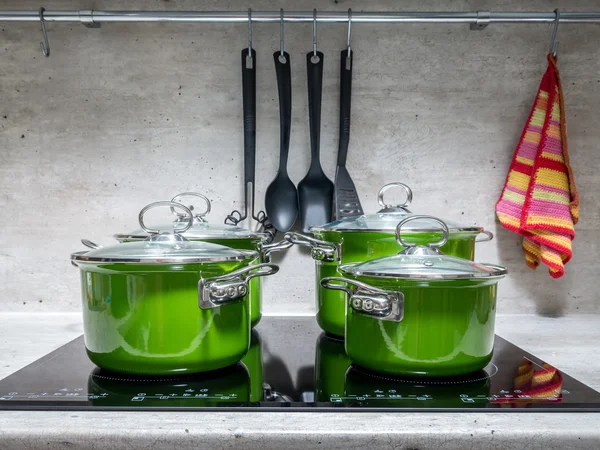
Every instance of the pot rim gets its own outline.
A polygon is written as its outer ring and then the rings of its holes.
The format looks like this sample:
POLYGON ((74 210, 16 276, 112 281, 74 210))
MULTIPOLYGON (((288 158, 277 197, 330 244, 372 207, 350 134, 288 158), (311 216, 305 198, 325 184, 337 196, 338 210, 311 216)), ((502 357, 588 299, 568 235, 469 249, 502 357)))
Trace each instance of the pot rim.
MULTIPOLYGON (((313 233, 320 232, 350 233, 369 232, 376 232, 395 233, 395 228, 380 228, 348 229, 341 229, 325 228, 321 226, 318 226, 309 228, 309 232, 313 233)), ((474 226, 472 227, 461 227, 449 228, 450 233, 470 233, 472 232, 478 234, 486 230, 482 227, 474 226)), ((440 228, 421 228, 417 229, 405 228, 403 233, 441 233, 440 228)))
MULTIPOLYGON (((194 235, 190 236, 185 233, 180 234, 190 241, 199 241, 222 240, 257 240, 260 242, 268 238, 268 233, 253 232, 247 236, 219 235, 194 235)), ((120 242, 127 241, 141 241, 146 239, 148 235, 144 235, 132 233, 119 233, 112 236, 120 242)))
POLYGON ((469 280, 479 280, 484 281, 504 278, 508 272, 507 267, 492 264, 482 263, 477 264, 492 270, 489 275, 481 273, 447 274, 390 274, 374 272, 350 272, 346 270, 357 263, 341 265, 337 270, 345 276, 359 280, 363 277, 379 278, 386 279, 413 280, 438 281, 469 280))
POLYGON ((251 250, 237 250, 239 256, 227 256, 221 257, 209 256, 205 257, 191 256, 186 256, 162 258, 158 257, 150 258, 97 257, 84 256, 90 251, 75 252, 71 254, 71 261, 79 263, 88 263, 92 264, 105 263, 133 264, 140 265, 160 265, 177 264, 182 265, 204 263, 208 264, 212 263, 236 261, 251 261, 259 257, 258 252, 251 250))

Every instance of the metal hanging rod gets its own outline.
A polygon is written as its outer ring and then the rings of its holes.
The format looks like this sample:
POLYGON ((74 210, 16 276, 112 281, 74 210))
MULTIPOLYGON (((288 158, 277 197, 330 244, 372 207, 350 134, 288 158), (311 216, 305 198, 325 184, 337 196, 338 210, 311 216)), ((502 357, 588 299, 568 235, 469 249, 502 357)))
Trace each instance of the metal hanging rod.
MULTIPOLYGON (((102 23, 125 22, 176 22, 191 23, 202 22, 243 23, 248 21, 248 11, 106 11, 84 10, 44 10, 43 20, 47 22, 79 22, 89 27, 102 23)), ((549 23, 557 21, 555 12, 487 12, 483 11, 455 12, 352 12, 352 23, 465 23, 482 26, 492 23, 549 23)), ((0 11, 0 22, 40 22, 39 10, 31 11, 20 10, 8 11, 0 11)), ((559 23, 600 23, 600 12, 560 12, 559 23)), ((322 11, 317 14, 317 22, 345 23, 349 20, 347 11, 340 12, 322 11)), ((252 10, 252 22, 281 22, 281 11, 256 11, 252 10)), ((285 11, 284 22, 313 22, 313 11, 285 11)))

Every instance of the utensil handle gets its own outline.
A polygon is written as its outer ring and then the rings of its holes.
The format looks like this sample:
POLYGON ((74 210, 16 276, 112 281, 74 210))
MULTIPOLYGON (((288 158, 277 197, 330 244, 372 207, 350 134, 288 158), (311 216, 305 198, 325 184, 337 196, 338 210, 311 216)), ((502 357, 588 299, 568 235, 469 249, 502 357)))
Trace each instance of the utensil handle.
POLYGON ((351 110, 352 69, 352 61, 353 51, 348 56, 348 50, 341 51, 340 76, 340 111, 339 134, 339 145, 337 166, 345 166, 346 162, 350 136, 351 110))
POLYGON ((317 51, 315 57, 314 52, 307 53, 307 74, 308 96, 309 117, 311 150, 311 167, 316 166, 320 166, 319 156, 320 140, 321 107, 322 93, 323 63, 324 56, 322 52, 317 51), (313 62, 313 57, 319 60, 313 62))
POLYGON ((242 67, 243 108, 244 146, 244 177, 247 190, 248 188, 248 183, 252 183, 252 190, 254 190, 255 168, 256 132, 256 50, 251 49, 251 59, 248 54, 248 47, 241 51, 242 67))
POLYGON ((292 92, 291 77, 291 64, 289 54, 285 51, 282 56, 280 51, 273 53, 278 86, 280 121, 280 156, 279 171, 282 173, 287 173, 287 166, 291 129, 292 92))

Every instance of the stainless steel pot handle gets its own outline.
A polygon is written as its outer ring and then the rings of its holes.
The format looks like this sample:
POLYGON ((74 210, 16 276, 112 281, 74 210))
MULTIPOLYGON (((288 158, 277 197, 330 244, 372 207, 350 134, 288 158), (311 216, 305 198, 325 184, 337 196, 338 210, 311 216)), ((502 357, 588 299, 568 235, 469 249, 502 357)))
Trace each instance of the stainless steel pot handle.
POLYGON ((151 209, 156 207, 163 206, 168 206, 172 208, 179 208, 183 210, 188 218, 188 222, 185 226, 173 231, 177 234, 183 233, 189 229, 192 225, 194 216, 190 209, 183 204, 170 201, 158 201, 145 206, 140 212, 138 218, 140 226, 143 230, 150 234, 159 234, 161 230, 156 230, 148 228, 143 221, 143 217, 146 212, 151 209))
POLYGON ((262 263, 269 263, 270 259, 271 253, 274 252, 282 251, 289 248, 293 246, 293 243, 285 239, 283 239, 275 243, 270 244, 266 243, 259 243, 258 248, 260 254, 260 258, 262 263))
POLYGON ((379 191, 378 194, 378 202, 384 209, 405 208, 411 204, 413 196, 412 191, 409 186, 405 184, 396 182, 384 185, 379 191), (406 201, 402 204, 394 205, 385 203, 384 198, 384 193, 388 190, 395 187, 400 187, 404 189, 407 195, 406 201))
POLYGON ((396 228, 396 239, 399 244, 403 247, 407 248, 414 247, 418 244, 404 241, 401 236, 401 228, 408 223, 415 220, 430 220, 437 223, 441 226, 441 231, 443 235, 440 241, 426 244, 428 245, 426 246, 432 248, 436 247, 440 247, 447 243, 449 236, 449 230, 446 224, 440 219, 432 216, 424 215, 414 215, 400 221, 396 228))
POLYGON ((284 239, 294 244, 302 246, 306 246, 311 248, 311 255, 314 260, 326 262, 341 262, 341 247, 337 244, 332 243, 320 240, 299 233, 289 232, 284 235, 284 239))
POLYGON ((388 291, 380 289, 358 281, 339 277, 326 277, 321 280, 321 284, 325 289, 339 290, 344 291, 349 297, 349 304, 354 311, 361 314, 372 316, 380 320, 399 322, 403 320, 404 314, 404 294, 399 291, 388 291))
MULTIPOLYGON (((182 204, 181 198, 186 197, 196 197, 200 198, 206 202, 206 208, 203 212, 195 213, 193 205, 188 206, 188 209, 193 212, 195 218, 202 222, 207 222, 204 218, 206 216, 211 212, 211 203, 209 199, 204 195, 199 193, 193 192, 186 192, 175 195, 171 200, 172 202, 182 204)), ((177 216, 177 221, 182 221, 188 216, 183 214, 177 212, 174 207, 171 207, 171 212, 177 216)))
POLYGON ((248 281, 256 277, 269 276, 279 272, 279 267, 274 264, 265 263, 263 264, 251 265, 227 274, 215 277, 205 279, 201 278, 198 283, 198 304, 200 309, 210 309, 233 303, 241 302, 248 293, 248 281))
POLYGON ((475 242, 484 242, 491 241, 494 237, 493 233, 489 231, 485 230, 484 230, 479 233, 484 235, 485 236, 480 239, 476 238, 475 242))

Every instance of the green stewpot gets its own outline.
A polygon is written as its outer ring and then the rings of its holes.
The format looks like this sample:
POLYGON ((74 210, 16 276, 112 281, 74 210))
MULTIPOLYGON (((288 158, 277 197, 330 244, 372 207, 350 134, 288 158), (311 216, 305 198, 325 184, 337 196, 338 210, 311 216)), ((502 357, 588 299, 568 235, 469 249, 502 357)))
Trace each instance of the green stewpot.
MULTIPOLYGON (((391 183, 381 188, 378 198, 379 203, 383 208, 378 213, 347 218, 310 229, 314 237, 305 236, 298 233, 287 233, 285 238, 295 244, 311 247, 312 256, 316 263, 316 280, 317 320, 323 330, 333 335, 344 336, 345 297, 343 293, 324 289, 320 282, 327 277, 337 276, 340 264, 362 262, 377 258, 396 254, 398 250, 395 231, 399 222, 406 218, 415 216, 407 208, 412 200, 412 190, 402 183, 391 183), (383 195, 388 189, 399 187, 406 191, 407 198, 404 204, 392 205, 385 203, 383 195)), ((449 228, 449 237, 441 249, 447 255, 473 260, 475 252, 475 243, 492 240, 492 232, 484 231, 482 227, 456 224, 446 221, 449 228), (482 234, 484 238, 480 240, 476 239, 482 234)), ((417 220, 402 231, 409 238, 411 243, 426 244, 440 235, 441 230, 427 221, 417 220)))
MULTIPOLYGON (((270 243, 272 236, 268 233, 257 232, 233 225, 209 223, 206 219, 211 210, 211 201, 205 196, 195 192, 186 192, 177 195, 170 201, 185 204, 193 213, 193 225, 182 233, 182 228, 186 227, 188 221, 186 215, 179 212, 174 208, 170 209, 176 217, 174 221, 154 227, 162 231, 177 232, 190 241, 200 241, 223 245, 229 247, 242 250, 255 250, 259 252, 260 258, 257 263, 270 263, 270 254, 275 251, 279 251, 289 248, 292 244, 285 240, 275 243, 270 243), (205 204, 204 209, 196 209, 191 201, 200 198, 205 204)), ((261 279, 257 277, 250 281, 249 290, 251 323, 252 327, 256 326, 261 318, 261 279)), ((133 231, 113 235, 120 242, 144 241, 148 236, 148 232, 141 227, 133 231)))
POLYGON ((251 279, 276 273, 279 269, 275 264, 257 263, 259 256, 256 251, 234 249, 213 243, 189 241, 178 233, 157 234, 144 226, 143 216, 146 211, 157 206, 170 206, 180 208, 188 214, 188 225, 180 229, 183 233, 191 224, 192 211, 180 204, 171 202, 157 202, 145 207, 140 213, 140 225, 151 235, 145 240, 71 254, 71 261, 80 268, 81 276, 85 344, 89 358, 98 366, 112 371, 139 374, 176 374, 215 370, 239 362, 250 347, 250 322, 248 292, 248 284, 251 279))
POLYGON ((339 271, 343 278, 329 277, 322 280, 323 287, 344 292, 348 296, 345 329, 345 348, 350 359, 357 364, 374 371, 398 375, 441 376, 459 375, 482 369, 492 359, 496 305, 497 282, 507 274, 504 267, 475 263, 469 260, 444 255, 439 249, 448 240, 448 228, 441 220, 426 216, 415 216, 403 220, 397 227, 398 242, 405 249, 397 255, 341 266, 339 271), (423 246, 404 241, 400 233, 401 227, 413 220, 436 220, 441 226, 445 236, 441 241, 423 246))

